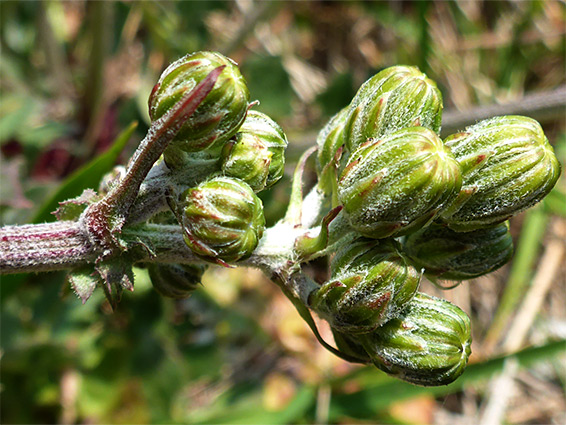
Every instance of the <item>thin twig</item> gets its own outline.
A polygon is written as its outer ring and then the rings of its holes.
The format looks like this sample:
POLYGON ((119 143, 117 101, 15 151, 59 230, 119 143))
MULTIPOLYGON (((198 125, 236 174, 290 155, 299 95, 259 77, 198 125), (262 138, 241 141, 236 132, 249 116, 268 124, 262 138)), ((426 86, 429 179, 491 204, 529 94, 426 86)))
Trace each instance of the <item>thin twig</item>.
MULTIPOLYGON (((563 119, 566 115, 566 86, 561 86, 554 89, 527 94, 522 97, 504 104, 495 104, 483 105, 460 111, 452 109, 446 110, 443 114, 442 127, 441 135, 444 137, 457 131, 465 129, 466 126, 471 125, 483 119, 504 115, 520 115, 532 117, 543 124, 556 119, 563 119)), ((306 146, 311 146, 317 138, 317 132, 310 132, 294 137, 291 147, 298 150, 302 149, 306 146)))
POLYGON ((561 86, 552 90, 544 91, 528 94, 519 99, 508 103, 500 104, 483 105, 462 111, 451 110, 444 113, 443 117, 442 136, 449 135, 481 120, 496 116, 509 115, 521 115, 528 116, 542 122, 558 118, 564 118, 566 111, 566 86, 561 86))
POLYGON ((107 256, 115 251, 119 251, 119 245, 115 235, 119 233, 128 218, 131 209, 139 193, 140 187, 155 163, 187 120, 196 110, 213 88, 220 74, 226 66, 223 65, 214 69, 163 116, 153 122, 146 136, 141 142, 128 164, 126 174, 114 188, 100 201, 89 206, 81 217, 80 222, 86 226, 92 243, 97 244, 104 248, 103 255, 107 256))

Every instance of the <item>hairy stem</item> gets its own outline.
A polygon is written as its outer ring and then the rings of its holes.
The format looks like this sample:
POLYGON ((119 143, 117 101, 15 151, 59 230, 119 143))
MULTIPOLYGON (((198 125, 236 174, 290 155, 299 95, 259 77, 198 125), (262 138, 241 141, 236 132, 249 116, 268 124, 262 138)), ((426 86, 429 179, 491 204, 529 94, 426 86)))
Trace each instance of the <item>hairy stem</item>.
MULTIPOLYGON (((79 223, 71 221, 58 222, 35 225, 9 226, 0 229, 0 274, 49 271, 70 269, 94 263, 101 253, 100 248, 95 244, 91 243, 87 230, 79 223)), ((146 224, 148 225, 124 229, 121 235, 121 241, 130 248, 141 247, 135 257, 140 261, 186 263, 199 263, 203 261, 194 256, 183 240, 182 232, 179 226, 146 224)))
POLYGON ((190 187, 196 186, 218 169, 218 158, 208 158, 203 154, 201 158, 198 157, 187 159, 186 168, 173 170, 169 169, 166 164, 162 161, 155 164, 140 187, 138 195, 128 217, 127 224, 131 225, 143 222, 147 220, 157 213, 168 208, 168 204, 166 200, 166 196, 171 190, 174 194, 178 194, 190 187))
MULTIPOLYGON (((63 270, 94 264, 102 252, 102 248, 90 240, 88 231, 81 222, 61 221, 52 223, 32 225, 8 226, 0 228, 0 274, 6 274, 63 270)), ((177 225, 146 224, 124 228, 120 236, 120 242, 129 249, 136 250, 136 260, 140 262, 171 263, 188 264, 205 262, 193 254, 184 241, 182 229, 177 225)), ((258 267, 269 275, 287 268, 293 261, 292 250, 295 238, 299 235, 299 230, 281 229, 275 227, 268 230, 253 255, 237 265, 258 267)))
POLYGON ((0 229, 0 274, 6 273, 39 272, 69 269, 94 261, 97 254, 87 235, 78 223, 65 221, 35 225, 7 226, 0 229))
POLYGON ((184 95, 182 99, 161 118, 153 122, 147 134, 129 162, 125 176, 110 192, 105 198, 89 207, 85 212, 81 221, 85 224, 93 242, 104 248, 103 255, 108 255, 115 250, 118 244, 115 236, 122 228, 137 197, 141 185, 155 163, 186 121, 196 110, 212 89, 224 67, 220 66, 212 71, 190 92, 184 95))
POLYGON ((142 183, 154 164, 185 122, 194 112, 212 89, 224 66, 220 66, 214 70, 163 117, 155 121, 129 163, 126 175, 117 187, 107 196, 106 203, 120 205, 120 209, 129 210, 134 202, 140 187, 142 183))

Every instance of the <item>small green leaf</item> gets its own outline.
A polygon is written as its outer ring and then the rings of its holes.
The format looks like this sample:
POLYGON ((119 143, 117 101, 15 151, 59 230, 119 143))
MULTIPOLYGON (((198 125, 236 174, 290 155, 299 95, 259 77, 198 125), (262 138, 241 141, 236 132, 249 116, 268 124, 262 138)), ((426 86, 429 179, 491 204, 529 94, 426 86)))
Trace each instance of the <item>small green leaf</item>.
POLYGON ((107 298, 114 310, 118 302, 120 301, 122 290, 127 289, 125 290, 134 291, 134 276, 132 266, 132 260, 126 255, 113 258, 101 262, 95 267, 98 274, 102 279, 103 286, 107 298), (115 287, 115 294, 113 293, 112 288, 115 287))
POLYGON ((91 268, 86 268, 71 272, 68 276, 68 279, 74 292, 81 300, 83 304, 90 298, 100 280, 98 276, 94 274, 94 270, 91 268))
POLYGON ((33 220, 33 223, 38 223, 54 221, 54 217, 51 213, 58 207, 59 203, 66 200, 80 195, 84 189, 96 187, 104 174, 111 170, 121 152, 137 126, 137 122, 133 122, 124 130, 118 135, 110 149, 79 169, 71 175, 62 183, 54 194, 40 207, 33 220))
POLYGON ((82 194, 78 197, 61 202, 59 208, 53 213, 59 221, 68 220, 77 220, 82 213, 87 207, 89 205, 99 199, 94 190, 90 189, 85 189, 82 194))

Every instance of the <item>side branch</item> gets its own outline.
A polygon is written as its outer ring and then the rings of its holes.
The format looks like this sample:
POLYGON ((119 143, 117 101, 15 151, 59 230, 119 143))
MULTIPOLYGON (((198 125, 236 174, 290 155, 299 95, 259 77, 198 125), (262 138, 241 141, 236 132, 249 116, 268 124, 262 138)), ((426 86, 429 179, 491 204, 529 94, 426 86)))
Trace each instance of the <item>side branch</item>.
MULTIPOLYGON (((95 263, 102 253, 102 247, 90 241, 86 228, 80 222, 63 221, 51 223, 31 225, 11 226, 0 228, 0 274, 7 274, 64 270, 80 267, 95 263)), ((131 252, 133 261, 138 262, 173 263, 184 264, 205 263, 200 258, 196 257, 184 242, 181 228, 177 225, 144 224, 125 228, 118 237, 127 248, 126 255, 131 252)), ((282 267, 287 264, 298 231, 293 232, 285 231, 286 238, 281 238, 281 232, 267 232, 255 253, 239 265, 257 267, 265 270, 282 267)))
POLYGON ((446 111, 443 115, 443 120, 442 135, 446 136, 457 131, 461 131, 467 126, 488 118, 496 116, 509 115, 522 115, 531 117, 542 123, 549 120, 563 117, 566 110, 566 86, 561 86, 555 89, 546 91, 531 93, 527 94, 521 98, 508 103, 483 105, 478 106, 461 111, 453 110, 446 111))

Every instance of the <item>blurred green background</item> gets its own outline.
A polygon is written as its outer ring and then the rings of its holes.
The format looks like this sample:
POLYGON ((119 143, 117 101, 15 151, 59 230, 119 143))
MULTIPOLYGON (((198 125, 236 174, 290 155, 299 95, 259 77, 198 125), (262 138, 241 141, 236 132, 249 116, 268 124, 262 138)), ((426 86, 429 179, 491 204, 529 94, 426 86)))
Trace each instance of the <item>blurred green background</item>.
MULTIPOLYGON (((474 338, 470 367, 458 381, 444 388, 419 388, 390 378, 374 368, 351 365, 324 351, 278 288, 256 270, 212 268, 205 276, 203 288, 187 301, 161 299, 153 290, 144 269, 136 269, 136 292, 126 294, 114 314, 99 292, 84 305, 70 292, 63 273, 1 276, 0 422, 5 423, 298 423, 492 424, 503 423, 565 423, 566 295, 564 242, 566 238, 566 183, 563 175, 555 190, 538 207, 512 220, 516 249, 514 262, 495 273, 443 292, 424 281, 422 290, 454 301, 472 317, 474 338)), ((98 179, 116 163, 124 163, 148 128, 147 98, 161 71, 173 60, 195 50, 217 50, 237 60, 259 107, 280 123, 290 139, 286 177, 263 197, 269 224, 280 218, 289 193, 290 174, 299 155, 314 142, 318 130, 330 116, 349 103, 360 84, 380 69, 396 64, 418 65, 443 91, 446 111, 467 111, 495 104, 522 106, 526 96, 554 91, 566 83, 566 4, 562 1, 403 1, 361 2, 316 1, 276 2, 242 0, 161 2, 99 1, 0 2, 0 221, 3 225, 51 220, 56 203, 97 185, 98 179)), ((564 165, 566 156, 566 120, 563 106, 533 109, 564 165)), ((325 273, 324 263, 311 265, 314 273, 325 273)), ((331 341, 329 329, 319 321, 324 337, 331 341)))

